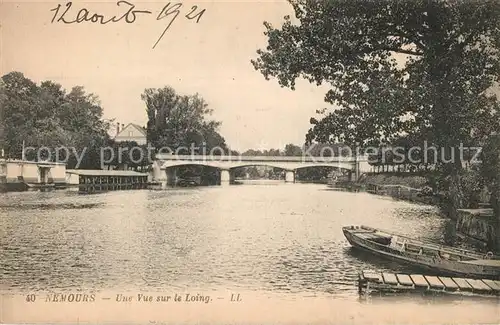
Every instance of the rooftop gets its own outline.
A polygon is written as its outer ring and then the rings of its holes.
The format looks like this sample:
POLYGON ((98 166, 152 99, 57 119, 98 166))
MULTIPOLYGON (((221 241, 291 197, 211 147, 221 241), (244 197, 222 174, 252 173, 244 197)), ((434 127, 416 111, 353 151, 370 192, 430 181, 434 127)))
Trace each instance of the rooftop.
POLYGON ((61 162, 41 161, 35 161, 16 159, 8 159, 0 158, 0 163, 8 163, 27 164, 32 164, 49 166, 62 165, 66 165, 66 164, 61 162))
POLYGON ((141 126, 137 124, 133 123, 130 123, 125 126, 119 129, 119 131, 117 135, 115 136, 119 136, 123 131, 124 130, 130 126, 132 126, 138 130, 144 137, 147 137, 147 133, 144 127, 141 126))
POLYGON ((123 170, 95 170, 73 169, 67 169, 66 173, 79 175, 86 176, 148 176, 148 174, 146 173, 142 173, 133 171, 123 170))

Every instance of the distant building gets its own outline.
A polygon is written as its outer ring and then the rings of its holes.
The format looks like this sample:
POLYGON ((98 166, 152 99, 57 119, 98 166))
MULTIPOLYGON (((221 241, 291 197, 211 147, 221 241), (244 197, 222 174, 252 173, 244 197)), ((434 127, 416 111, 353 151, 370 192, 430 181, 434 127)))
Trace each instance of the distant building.
POLYGON ((121 124, 121 128, 119 122, 117 125, 117 133, 114 139, 117 142, 135 141, 139 145, 143 145, 147 144, 147 134, 145 128, 139 125, 133 123, 129 123, 128 125, 121 124))

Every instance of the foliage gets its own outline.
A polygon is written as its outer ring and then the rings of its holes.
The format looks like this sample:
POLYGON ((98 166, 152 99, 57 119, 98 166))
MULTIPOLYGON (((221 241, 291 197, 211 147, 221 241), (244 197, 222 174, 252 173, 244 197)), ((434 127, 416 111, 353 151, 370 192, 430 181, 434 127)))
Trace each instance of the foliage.
MULTIPOLYGON (((302 147, 290 143, 290 144, 285 145, 284 149, 278 149, 258 150, 250 149, 242 153, 243 156, 291 156, 300 157, 304 156, 309 157, 315 157, 324 156, 322 157, 339 156, 348 152, 342 149, 346 149, 344 144, 313 144, 309 147, 302 147)), ((333 169, 332 167, 322 166, 317 167, 307 168, 301 168, 296 171, 296 180, 324 180, 330 175, 333 169)), ((258 168, 252 166, 250 167, 240 168, 236 169, 236 176, 243 178, 248 173, 251 178, 259 178, 258 168)), ((283 170, 276 168, 270 171, 269 177, 273 179, 279 179, 284 177, 283 170)))
POLYGON ((0 150, 4 150, 0 153, 0 155, 4 155, 5 141, 5 106, 6 102, 5 85, 3 79, 0 79, 0 150))
POLYGON ((317 157, 321 156, 325 157, 338 156, 344 156, 350 154, 349 148, 345 145, 341 143, 327 144, 320 143, 316 143, 306 146, 301 147, 292 143, 285 145, 284 149, 274 149, 262 150, 250 149, 242 153, 243 156, 300 156, 317 157))
MULTIPOLYGON (((85 92, 83 87, 79 86, 73 87, 68 94, 61 86, 51 81, 44 81, 39 86, 19 72, 12 72, 2 77, 2 102, 3 145, 7 157, 20 159, 22 155, 22 144, 36 148, 45 146, 51 149, 51 156, 40 157, 44 159, 54 159, 55 148, 60 147, 72 148, 79 153, 86 151, 80 167, 89 168, 96 168, 100 165, 99 156, 100 148, 106 141, 109 122, 102 118, 103 112, 98 97, 85 92)), ((68 168, 74 168, 76 164, 76 159, 74 155, 70 155, 68 162, 68 168)))
POLYGON ((242 156, 282 156, 282 152, 278 149, 258 150, 252 149, 248 149, 242 153, 242 156))
POLYGON ((482 163, 480 171, 483 178, 488 181, 487 183, 492 191, 500 188, 500 135, 496 134, 489 137, 482 149, 481 156, 482 163))
POLYGON ((491 193, 491 202, 496 218, 496 249, 500 252, 500 134, 495 134, 487 139, 481 154, 482 162, 480 172, 484 181, 487 185, 491 193))
POLYGON ((426 185, 427 181, 426 177, 420 175, 410 174, 371 174, 366 176, 363 180, 365 184, 388 185, 397 185, 404 186, 417 189, 423 189, 426 185))
MULTIPOLYGON (((500 2, 493 0, 477 1, 455 0, 423 0, 409 1, 387 0, 370 1, 362 0, 289 0, 295 11, 296 21, 286 16, 281 29, 265 22, 268 45, 265 50, 258 50, 258 58, 251 63, 267 78, 276 77, 281 86, 294 88, 296 79, 301 77, 318 84, 327 83, 332 87, 325 96, 325 102, 337 105, 339 109, 328 113, 321 119, 310 119, 313 126, 306 136, 307 141, 331 142, 340 141, 356 146, 391 144, 398 138, 405 135, 425 140, 449 154, 460 144, 468 146, 479 143, 491 133, 500 130, 499 105, 497 98, 488 92, 500 76, 500 2)), ((454 214, 461 205, 460 178, 461 163, 455 153, 453 163, 445 164, 438 155, 438 169, 445 175, 450 175, 450 213, 454 214)))
POLYGON ((115 166, 121 169, 135 169, 133 170, 143 169, 148 166, 151 160, 154 159, 154 152, 149 152, 147 145, 139 145, 134 141, 129 141, 117 142, 113 140, 109 140, 106 146, 107 150, 103 151, 103 160, 110 166, 115 166))
POLYGON ((484 187, 484 180, 481 176, 479 171, 477 168, 473 168, 462 173, 462 191, 464 198, 464 207, 469 208, 478 208, 481 201, 480 195, 484 187))
POLYGON ((152 146, 157 148, 168 147, 170 150, 175 151, 182 147, 187 148, 198 147, 201 153, 204 142, 206 145, 205 150, 208 152, 215 148, 221 148, 223 152, 214 149, 213 154, 229 153, 229 150, 224 138, 217 131, 221 123, 219 122, 207 119, 213 112, 203 98, 197 94, 191 95, 180 95, 172 88, 167 86, 159 89, 147 88, 141 96, 142 100, 145 102, 148 119, 147 126, 147 133, 148 141, 152 146))
POLYGON ((335 169, 334 167, 322 166, 317 166, 315 167, 301 168, 297 169, 296 174, 295 176, 297 180, 306 181, 311 181, 326 180, 332 173, 335 169))
POLYGON ((308 156, 317 157, 321 157, 344 156, 352 156, 354 153, 352 149, 348 146, 343 143, 331 143, 333 144, 325 143, 310 143, 304 145, 302 150, 304 155, 308 156))
POLYGON ((284 153, 283 151, 284 156, 302 156, 303 153, 302 148, 296 145, 292 144, 287 144, 284 149, 284 153))
POLYGON ((456 140, 468 142, 471 133, 484 134, 498 126, 498 118, 492 123, 492 117, 498 117, 498 106, 496 100, 484 92, 498 78, 500 64, 496 55, 500 46, 500 4, 496 1, 410 1, 384 0, 380 1, 350 0, 323 1, 293 0, 292 5, 299 23, 295 23, 287 16, 280 30, 265 22, 268 45, 266 50, 258 50, 259 58, 252 63, 266 78, 274 75, 282 86, 294 88, 296 78, 301 77, 319 84, 326 82, 332 86, 324 99, 329 103, 337 105, 340 109, 328 114, 320 121, 313 119, 314 126, 308 134, 308 141, 343 141, 349 144, 390 142, 404 133, 423 134, 431 141, 439 145, 455 144, 456 140), (403 68, 396 63, 395 54, 408 56, 403 68))

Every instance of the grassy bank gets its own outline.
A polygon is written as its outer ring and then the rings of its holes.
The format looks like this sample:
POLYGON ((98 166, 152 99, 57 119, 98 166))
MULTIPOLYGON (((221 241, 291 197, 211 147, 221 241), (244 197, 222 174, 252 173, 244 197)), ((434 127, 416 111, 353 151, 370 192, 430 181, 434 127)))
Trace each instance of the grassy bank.
POLYGON ((359 183, 364 186, 372 184, 373 185, 398 185, 416 189, 422 189, 426 185, 427 181, 426 177, 419 175, 410 175, 402 173, 398 174, 392 173, 388 174, 382 173, 384 174, 370 174, 364 175, 360 178, 359 183))
MULTIPOLYGON (((378 195, 383 195, 407 201, 434 205, 442 207, 441 196, 432 193, 428 184, 428 178, 423 175, 415 175, 387 173, 388 174, 368 174, 361 177, 358 184, 368 192, 378 195)), ((494 224, 494 219, 491 209, 479 209, 474 206, 474 208, 464 209, 459 210, 456 226, 457 233, 462 235, 467 241, 472 240, 482 243, 483 246, 493 248, 496 235, 494 224)), ((487 196, 480 193, 475 193, 475 199, 484 203, 487 202, 487 196)))
POLYGON ((358 182, 359 186, 364 188, 367 192, 378 195, 390 196, 396 199, 404 200, 417 203, 430 204, 434 205, 438 204, 438 197, 433 195, 431 192, 425 190, 427 179, 420 175, 396 174, 390 173, 392 174, 380 174, 366 175, 362 176, 358 182))

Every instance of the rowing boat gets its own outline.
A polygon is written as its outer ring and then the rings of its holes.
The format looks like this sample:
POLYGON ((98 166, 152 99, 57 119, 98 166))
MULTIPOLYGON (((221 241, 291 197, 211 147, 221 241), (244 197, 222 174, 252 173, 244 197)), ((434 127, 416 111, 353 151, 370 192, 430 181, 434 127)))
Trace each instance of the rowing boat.
POLYGON ((365 226, 347 226, 342 228, 346 238, 353 247, 359 248, 388 258, 392 260, 398 261, 440 272, 442 274, 474 278, 500 279, 500 257, 493 255, 490 251, 486 254, 481 254, 474 251, 466 250, 413 239, 396 233, 365 226))

